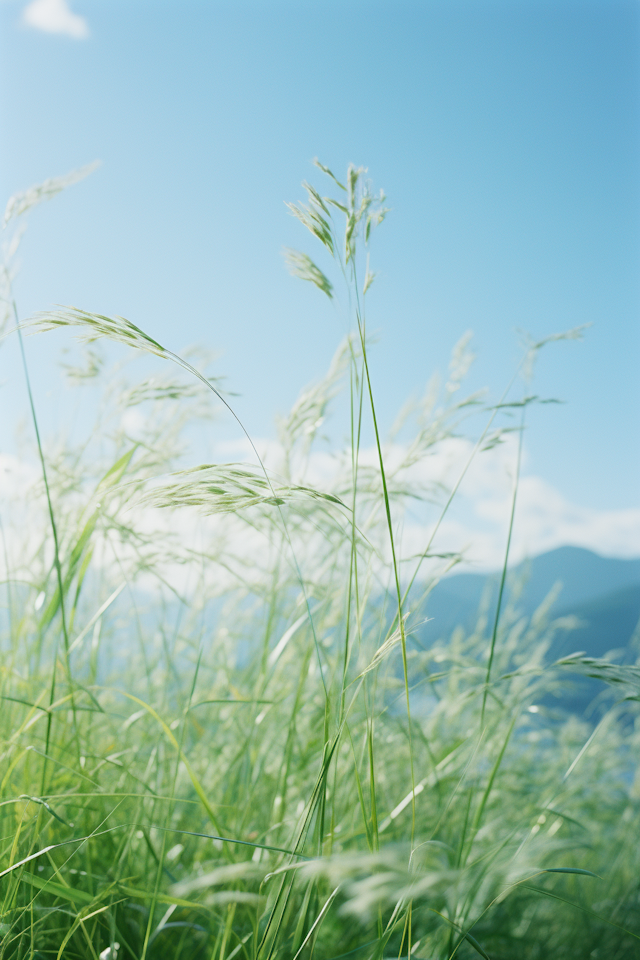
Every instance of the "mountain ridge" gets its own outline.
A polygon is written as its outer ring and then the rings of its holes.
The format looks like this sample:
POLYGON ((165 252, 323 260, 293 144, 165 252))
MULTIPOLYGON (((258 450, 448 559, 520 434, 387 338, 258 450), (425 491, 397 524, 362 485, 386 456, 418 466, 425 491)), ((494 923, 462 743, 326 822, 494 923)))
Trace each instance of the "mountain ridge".
MULTIPOLYGON (((550 608, 552 617, 574 615, 581 621, 597 623, 599 633, 580 627, 566 635, 577 639, 581 634, 590 655, 601 656, 607 650, 627 646, 640 615, 640 559, 606 558, 580 547, 563 546, 516 565, 507 573, 505 600, 509 600, 515 590, 519 591, 517 605, 526 614, 531 615, 556 587, 559 591, 550 608), (611 642, 607 647, 604 636, 607 615, 612 623, 611 642)), ((445 636, 458 625, 469 628, 474 626, 481 603, 496 607, 500 571, 488 574, 465 572, 448 576, 435 587, 427 601, 426 607, 432 640, 445 636)))

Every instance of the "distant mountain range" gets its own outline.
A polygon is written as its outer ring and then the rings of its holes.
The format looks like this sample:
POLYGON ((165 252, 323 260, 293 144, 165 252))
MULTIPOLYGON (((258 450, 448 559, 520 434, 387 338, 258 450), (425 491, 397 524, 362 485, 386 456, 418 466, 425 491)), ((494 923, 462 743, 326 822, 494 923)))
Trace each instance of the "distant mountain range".
MULTIPOLYGON (((640 653, 640 648, 632 649, 630 642, 640 629, 640 559, 621 559, 605 558, 585 549, 567 546, 553 550, 520 564, 508 572, 505 600, 515 585, 523 585, 517 604, 524 614, 532 614, 555 586, 559 591, 551 609, 552 617, 574 615, 582 625, 560 635, 549 653, 552 660, 576 651, 583 651, 590 657, 602 657, 614 651, 617 661, 634 661, 640 653)), ((490 616, 496 604, 500 574, 461 573, 443 579, 429 597, 425 613, 433 619, 421 629, 421 638, 427 643, 448 637, 457 625, 470 629, 475 625, 481 603, 487 603, 490 616)), ((563 706, 582 712, 602 688, 596 681, 581 680, 576 683, 576 691, 563 698, 563 706)))

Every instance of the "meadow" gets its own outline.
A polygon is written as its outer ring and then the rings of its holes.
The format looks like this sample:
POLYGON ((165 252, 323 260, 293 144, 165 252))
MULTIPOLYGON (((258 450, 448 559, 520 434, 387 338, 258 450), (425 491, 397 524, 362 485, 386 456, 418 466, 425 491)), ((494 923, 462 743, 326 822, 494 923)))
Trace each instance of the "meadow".
MULTIPOLYGON (((189 438, 222 417, 234 418, 233 403, 204 353, 174 354, 128 320, 67 308, 20 321, 10 293, 12 242, 4 269, 5 335, 20 339, 27 383, 26 335, 82 337, 79 359, 60 371, 82 396, 99 397, 95 426, 82 438, 40 436, 36 403, 31 404, 32 452, 4 488, 0 692, 0 957, 7 958, 274 960, 387 960, 391 958, 524 960, 640 957, 638 722, 640 668, 576 655, 552 664, 547 654, 554 636, 571 625, 552 618, 548 602, 527 618, 505 580, 517 503, 519 461, 535 356, 550 342, 525 344, 521 363, 498 403, 463 392, 471 355, 465 339, 453 351, 448 380, 400 412, 392 436, 381 435, 370 368, 366 300, 374 283, 369 248, 387 213, 383 193, 374 193, 363 170, 349 167, 344 182, 318 163, 318 188, 305 183, 306 201, 289 207, 332 265, 330 277, 306 253, 287 252, 289 271, 345 310, 351 327, 324 378, 302 391, 268 449, 253 444, 238 421, 245 459, 192 465, 189 438), (497 605, 480 609, 474 631, 456 630, 444 640, 429 632, 429 594, 462 557, 440 549, 438 534, 470 463, 507 439, 514 444, 514 484, 497 605), (611 696, 599 722, 539 707, 543 695, 567 683, 573 672, 598 677, 611 696), (469 458, 447 485, 420 468, 466 430, 472 431, 469 458), (417 551, 403 534, 404 517, 414 503, 428 512, 429 532, 417 551), (328 447, 322 435, 333 409, 340 409, 349 432, 345 444, 328 447)), ((9 202, 5 219, 8 237, 30 208, 78 178, 46 182, 9 202)))

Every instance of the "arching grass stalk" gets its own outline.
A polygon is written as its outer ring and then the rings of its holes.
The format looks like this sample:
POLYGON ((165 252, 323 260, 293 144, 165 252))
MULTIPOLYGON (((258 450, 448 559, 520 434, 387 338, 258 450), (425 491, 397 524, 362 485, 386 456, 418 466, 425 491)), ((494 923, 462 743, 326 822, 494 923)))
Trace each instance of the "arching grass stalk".
POLYGON ((184 358, 163 346, 130 321, 122 317, 108 317, 71 307, 38 315, 22 325, 42 331, 63 327, 80 327, 86 330, 88 340, 92 341, 101 338, 106 338, 171 361, 196 378, 221 401, 240 428, 249 443, 258 463, 271 495, 271 501, 278 510, 306 607, 314 641, 318 665, 325 696, 326 711, 329 711, 329 698, 320 649, 308 595, 285 518, 281 509, 282 500, 275 490, 265 465, 249 433, 231 405, 213 383, 184 358))
MULTIPOLYGON (((21 326, 43 332, 61 327, 80 327, 86 329, 88 341, 105 338, 171 361, 204 384, 223 404, 236 422, 249 443, 264 477, 271 496, 270 501, 278 510, 306 607, 311 628, 327 707, 329 699, 320 650, 309 599, 286 521, 281 509, 282 501, 274 487, 265 465, 250 435, 231 405, 213 383, 182 357, 164 347, 132 322, 122 317, 109 317, 84 311, 74 307, 63 307, 57 310, 40 314, 24 322, 21 326)), ((22 337, 20 326, 15 327, 22 337)), ((1 339, 14 331, 8 331, 1 339)))

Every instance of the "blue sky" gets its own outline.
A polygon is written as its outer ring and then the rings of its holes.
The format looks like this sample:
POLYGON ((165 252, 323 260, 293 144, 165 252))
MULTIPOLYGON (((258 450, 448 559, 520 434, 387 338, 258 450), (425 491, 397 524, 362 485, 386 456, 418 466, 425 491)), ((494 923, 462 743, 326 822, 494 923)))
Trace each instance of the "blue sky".
MULTIPOLYGON (((640 476, 638 433, 639 389, 639 6, 636 1, 384 2, 219 2, 199 0, 2 0, 0 187, 5 195, 98 158, 103 166, 87 180, 32 213, 16 289, 22 315, 62 302, 128 317, 174 350, 197 340, 220 352, 219 368, 239 396, 235 404, 252 435, 269 436, 273 415, 288 408, 301 386, 324 371, 343 331, 341 320, 317 291, 287 276, 280 252, 287 245, 315 252, 282 202, 301 198, 300 180, 314 178, 313 156, 342 172, 350 161, 367 166, 374 185, 385 188, 392 211, 376 238, 372 256, 378 276, 369 301, 369 323, 380 332, 373 371, 383 422, 388 423, 409 393, 419 392, 435 368, 444 369, 453 343, 470 327, 478 356, 469 384, 499 394, 519 358, 518 327, 538 337, 583 323, 593 323, 582 344, 561 344, 541 357, 535 391, 568 402, 535 412, 527 439, 527 468, 583 511, 624 511, 637 505, 640 476)), ((50 346, 29 342, 32 361, 41 390, 51 389, 50 346)))

